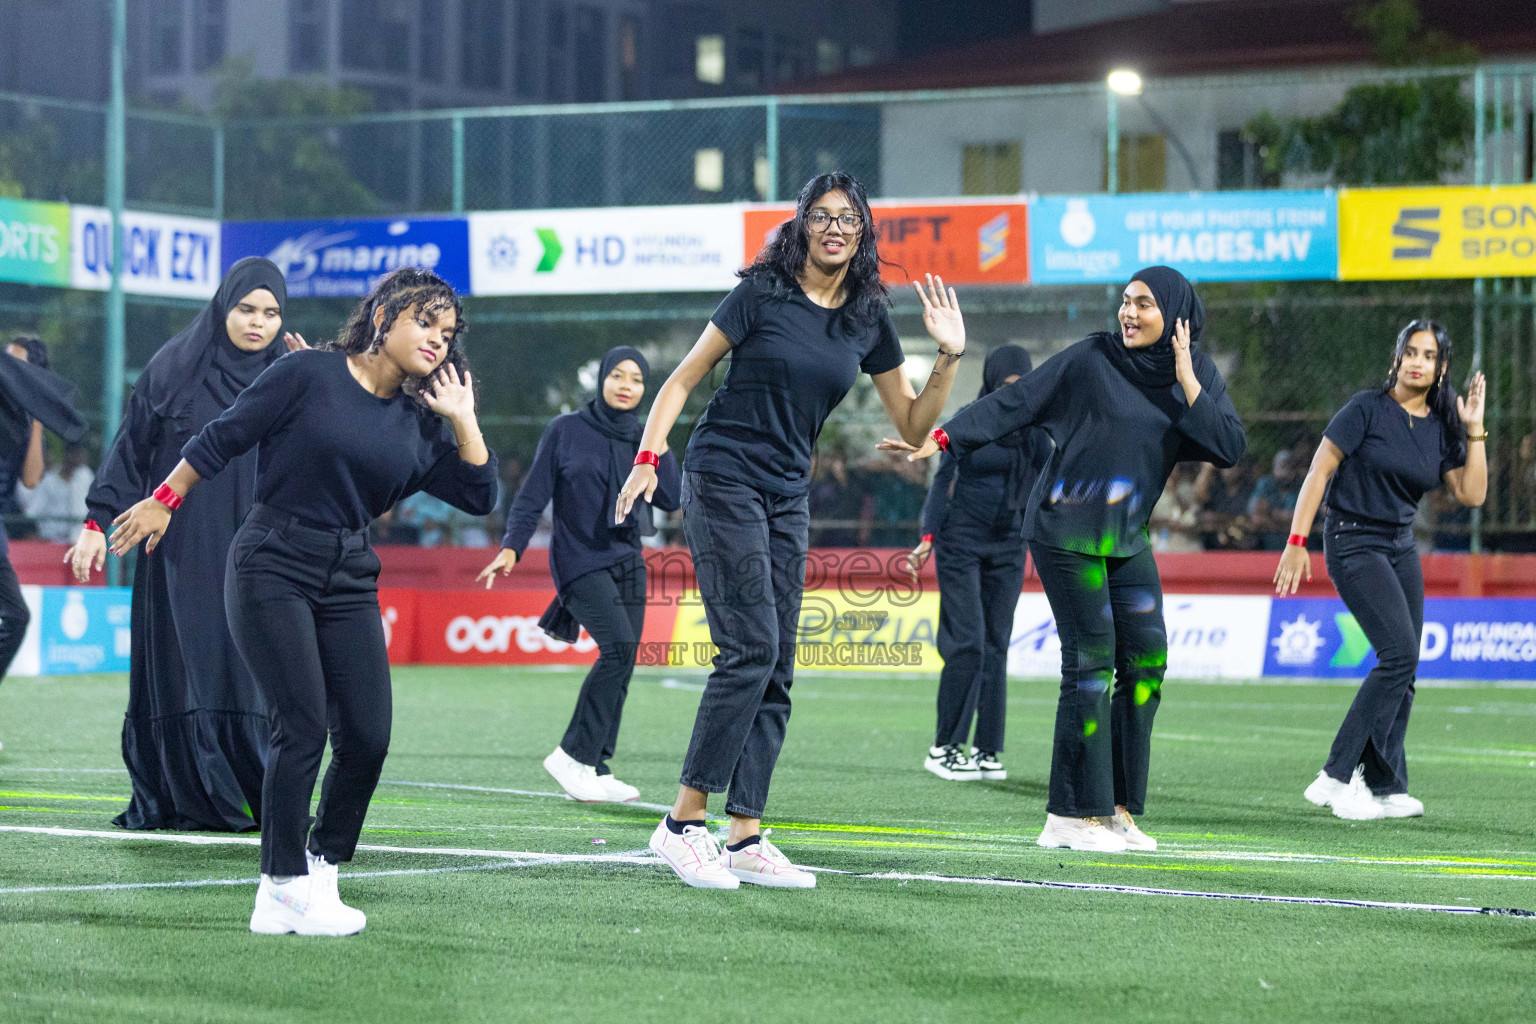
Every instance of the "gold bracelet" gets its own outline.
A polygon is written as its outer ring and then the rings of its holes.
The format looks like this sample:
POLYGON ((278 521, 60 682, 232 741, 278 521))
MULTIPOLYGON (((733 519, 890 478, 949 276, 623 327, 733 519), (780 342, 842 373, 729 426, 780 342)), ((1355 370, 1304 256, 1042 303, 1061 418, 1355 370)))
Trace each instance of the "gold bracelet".
POLYGON ((461 449, 482 439, 483 437, 483 431, 482 433, 478 433, 468 441, 460 442, 457 447, 461 449))
POLYGON ((1484 433, 1476 435, 1469 435, 1467 439, 1470 442, 1486 442, 1489 435, 1486 431, 1484 433))

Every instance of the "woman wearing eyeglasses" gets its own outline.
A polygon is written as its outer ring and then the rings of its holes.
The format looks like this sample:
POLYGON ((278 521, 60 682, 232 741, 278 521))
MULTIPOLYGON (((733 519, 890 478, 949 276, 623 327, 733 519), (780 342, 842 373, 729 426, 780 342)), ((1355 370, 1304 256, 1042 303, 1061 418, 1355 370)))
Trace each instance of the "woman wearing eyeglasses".
POLYGON ((890 320, 868 202, 860 182, 842 172, 816 176, 801 189, 794 218, 782 225, 715 312, 695 346, 660 389, 615 514, 621 521, 638 498, 650 499, 657 486, 657 456, 689 393, 729 352, 732 363, 687 444, 681 501, 687 537, 713 641, 719 649, 699 707, 676 802, 649 843, 685 882, 696 887, 736 889, 742 882, 777 887, 814 888, 816 876, 798 869, 759 832, 771 778, 785 734, 806 558, 811 454, 822 424, 863 372, 869 373, 893 423, 904 439, 920 444, 945 404, 966 336, 955 294, 930 277, 926 291, 920 283, 925 326, 940 346, 932 376, 919 396, 903 372, 904 355, 890 320), (705 825, 707 794, 726 791, 730 830, 723 856, 705 825))

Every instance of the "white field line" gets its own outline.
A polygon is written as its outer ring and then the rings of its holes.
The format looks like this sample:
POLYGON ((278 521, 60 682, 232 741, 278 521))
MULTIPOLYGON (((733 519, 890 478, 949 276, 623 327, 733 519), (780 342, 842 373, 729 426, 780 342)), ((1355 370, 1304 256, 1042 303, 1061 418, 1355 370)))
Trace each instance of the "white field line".
MULTIPOLYGON (((380 780, 380 785, 468 791, 563 799, 567 801, 576 802, 569 795, 562 792, 532 791, 509 788, 490 787, 462 784, 452 784, 408 781, 380 780)), ((670 812, 671 806, 637 801, 618 803, 614 806, 642 808, 663 813, 670 812)))

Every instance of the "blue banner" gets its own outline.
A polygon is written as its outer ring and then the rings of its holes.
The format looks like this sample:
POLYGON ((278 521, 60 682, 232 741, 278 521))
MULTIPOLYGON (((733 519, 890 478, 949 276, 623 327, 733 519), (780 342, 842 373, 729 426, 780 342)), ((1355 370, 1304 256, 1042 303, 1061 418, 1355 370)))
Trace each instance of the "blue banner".
POLYGON ((468 223, 465 219, 436 218, 432 219, 291 221, 224 223, 222 241, 224 271, 240 258, 265 255, 283 269, 290 298, 346 296, 363 296, 384 275, 402 266, 413 266, 435 271, 463 295, 470 291, 468 223))
MULTIPOLYGON (((1426 602, 1418 676, 1423 679, 1508 680, 1536 680, 1536 600, 1501 598, 1428 598, 1426 602)), ((1376 656, 1355 618, 1339 599, 1285 598, 1272 601, 1263 675, 1313 678, 1363 678, 1376 663, 1376 656)))
POLYGON ((41 613, 38 628, 39 675, 50 675, 128 671, 131 639, 130 624, 131 588, 73 588, 43 587, 41 597, 41 613))
POLYGON ((1104 195, 1081 197, 1048 196, 1029 204, 1031 282, 1035 284, 1120 283, 1141 267, 1160 264, 1174 267, 1193 280, 1335 280, 1338 270, 1338 224, 1336 195, 1330 190, 1173 194, 1104 195))

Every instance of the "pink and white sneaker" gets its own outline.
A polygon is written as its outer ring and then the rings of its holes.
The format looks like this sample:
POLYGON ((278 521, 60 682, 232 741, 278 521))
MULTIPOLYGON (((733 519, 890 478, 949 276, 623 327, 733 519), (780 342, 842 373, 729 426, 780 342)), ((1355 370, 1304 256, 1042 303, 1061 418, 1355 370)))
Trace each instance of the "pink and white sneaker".
POLYGON ((816 884, 815 874, 795 867, 782 852, 768 840, 767 835, 771 830, 765 829, 758 841, 740 850, 733 851, 728 848, 721 855, 722 864, 730 873, 743 882, 771 887, 798 888, 814 888, 816 884))
POLYGON ((721 864, 719 849, 714 838, 705 826, 685 825, 681 834, 673 832, 664 817, 649 841, 649 846, 684 882, 693 887, 723 889, 737 889, 740 884, 739 879, 721 864))

